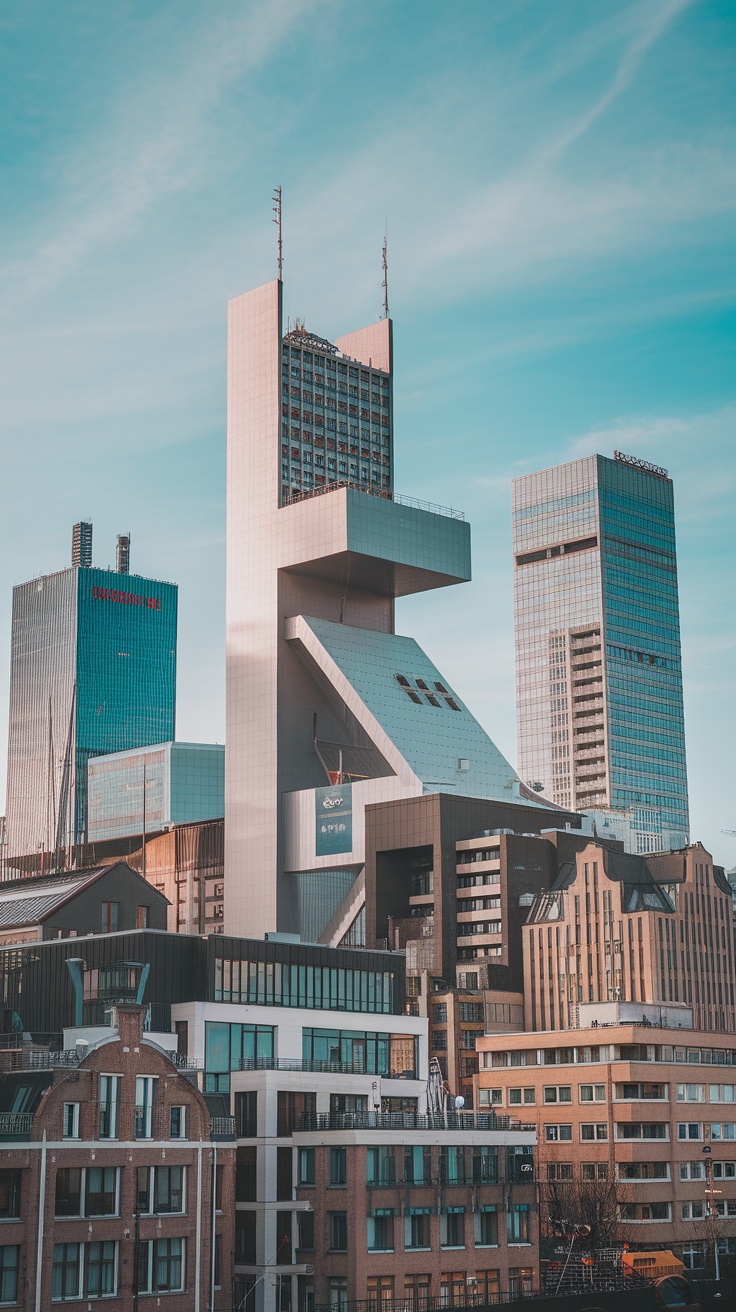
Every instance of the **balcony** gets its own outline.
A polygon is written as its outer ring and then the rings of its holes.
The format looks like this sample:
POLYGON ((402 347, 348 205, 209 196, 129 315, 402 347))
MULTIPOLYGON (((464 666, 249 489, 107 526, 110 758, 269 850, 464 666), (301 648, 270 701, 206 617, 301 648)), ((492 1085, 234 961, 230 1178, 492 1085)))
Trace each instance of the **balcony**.
POLYGON ((233 1064, 232 1069, 236 1071, 251 1071, 262 1070, 369 1076, 379 1075, 384 1079, 395 1079, 414 1080, 418 1078, 416 1071, 412 1070, 378 1072, 369 1070, 364 1063, 335 1062, 311 1059, 264 1057, 244 1058, 233 1064))
POLYGON ((30 1139, 34 1118, 33 1113, 0 1113, 0 1142, 22 1142, 30 1139))
POLYGON ((236 1122, 234 1117, 224 1116, 212 1116, 210 1123, 210 1131, 212 1142, 228 1141, 236 1139, 236 1122))
POLYGON ((345 1113, 308 1113, 303 1116, 297 1128, 297 1132, 316 1132, 353 1130, 404 1131, 408 1130, 427 1131, 441 1130, 462 1131, 506 1131, 513 1130, 532 1132, 536 1125, 524 1125, 515 1118, 507 1115, 497 1115, 492 1112, 461 1112, 449 1111, 444 1115, 403 1112, 364 1111, 345 1113))

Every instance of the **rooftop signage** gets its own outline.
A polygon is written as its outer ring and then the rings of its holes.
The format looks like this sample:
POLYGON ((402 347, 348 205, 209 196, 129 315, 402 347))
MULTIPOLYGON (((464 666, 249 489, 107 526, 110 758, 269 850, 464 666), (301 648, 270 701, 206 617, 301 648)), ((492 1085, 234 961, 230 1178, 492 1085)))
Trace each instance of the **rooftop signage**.
POLYGON ((145 596, 115 589, 97 586, 93 586, 92 591, 93 598, 126 605, 137 606, 160 611, 162 607, 161 599, 153 596, 145 596))

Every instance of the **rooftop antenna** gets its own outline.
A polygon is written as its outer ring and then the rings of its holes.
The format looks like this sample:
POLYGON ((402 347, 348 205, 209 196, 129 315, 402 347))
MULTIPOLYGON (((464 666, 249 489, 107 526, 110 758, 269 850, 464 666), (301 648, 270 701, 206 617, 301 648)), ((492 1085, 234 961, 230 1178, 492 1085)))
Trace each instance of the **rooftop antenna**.
POLYGON ((283 265, 282 244, 282 187, 279 185, 275 187, 273 197, 274 203, 273 210, 275 217, 273 220, 277 227, 277 255, 278 281, 282 280, 283 265))
POLYGON ((387 249, 387 228, 383 239, 382 253, 382 317, 386 320, 389 316, 388 293, 387 249))

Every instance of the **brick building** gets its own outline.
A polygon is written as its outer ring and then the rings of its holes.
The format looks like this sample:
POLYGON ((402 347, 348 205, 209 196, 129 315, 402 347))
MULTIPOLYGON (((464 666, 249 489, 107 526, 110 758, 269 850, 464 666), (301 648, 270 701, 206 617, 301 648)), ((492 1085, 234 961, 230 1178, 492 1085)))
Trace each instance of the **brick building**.
POLYGON ((732 892, 723 872, 699 842, 677 852, 630 855, 592 841, 562 864, 551 888, 536 899, 523 930, 526 1024, 532 1030, 575 1028, 579 1005, 615 1001, 687 1005, 692 1010, 695 1029, 736 1033, 736 1013, 732 892))
POLYGON ((120 1005, 113 1008, 108 1028, 67 1031, 65 1052, 14 1053, 16 1069, 0 1079, 0 1302, 11 1307, 46 1308, 57 1302, 106 1300, 106 1305, 124 1312, 139 1306, 139 1298, 165 1296, 171 1312, 230 1308, 234 1233, 234 1145, 231 1119, 213 1119, 205 1097, 143 1028, 143 1007, 120 1005))
POLYGON ((715 1238, 722 1252, 736 1252, 736 1045, 727 1036, 690 1029, 688 1009, 613 1003, 585 1008, 580 1029, 564 1032, 525 1033, 479 1040, 481 1068, 476 1084, 479 1108, 515 1115, 536 1124, 539 1145, 538 1168, 544 1202, 544 1183, 568 1183, 577 1207, 585 1207, 584 1191, 608 1192, 615 1214, 617 1240, 641 1248, 673 1248, 691 1270, 702 1270, 715 1238), (592 1014, 601 1014, 602 1021, 590 1024, 592 1014))
POLYGON ((522 1294, 538 1287, 538 1227, 533 1171, 534 1132, 511 1118, 449 1114, 447 1126, 438 1117, 376 1115, 314 1115, 293 1133, 299 1172, 298 1199, 310 1208, 299 1213, 298 1256, 314 1265, 314 1302, 335 1307, 366 1298, 377 1305, 400 1299, 415 1307, 421 1299, 438 1298, 450 1305, 464 1305, 469 1298, 495 1303, 501 1293, 522 1294))

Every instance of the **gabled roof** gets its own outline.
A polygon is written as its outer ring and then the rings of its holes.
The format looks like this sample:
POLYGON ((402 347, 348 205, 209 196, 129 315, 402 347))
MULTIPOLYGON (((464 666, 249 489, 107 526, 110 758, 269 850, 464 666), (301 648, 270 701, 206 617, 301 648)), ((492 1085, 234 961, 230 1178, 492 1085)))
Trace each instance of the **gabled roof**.
POLYGON ((123 866, 138 879, 143 878, 122 860, 106 864, 67 874, 26 878, 0 883, 0 930, 12 929, 41 924, 53 914, 106 874, 123 866))

